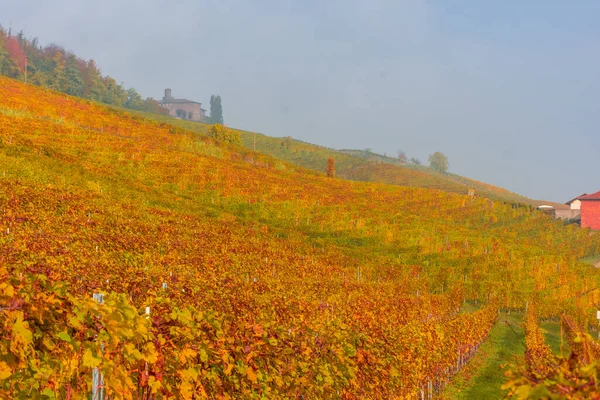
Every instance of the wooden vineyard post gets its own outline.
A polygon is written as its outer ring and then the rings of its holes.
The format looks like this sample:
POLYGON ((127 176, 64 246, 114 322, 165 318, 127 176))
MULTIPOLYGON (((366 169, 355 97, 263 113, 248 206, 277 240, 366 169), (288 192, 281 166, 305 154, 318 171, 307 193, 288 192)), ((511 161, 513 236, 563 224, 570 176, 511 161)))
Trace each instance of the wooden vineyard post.
MULTIPOLYGON (((599 322, 600 325, 600 310, 597 310, 597 318, 599 322)), ((599 341, 600 339, 600 331, 599 329, 598 335, 599 341)))
MULTIPOLYGON (((561 316, 560 323, 560 343, 561 357, 563 357, 563 319, 561 316)), ((600 332, 599 330, 599 334, 600 336, 600 332)))
MULTIPOLYGON (((150 308, 148 305, 145 309, 145 314, 147 319, 150 319, 150 308)), ((149 363, 145 362, 145 373, 146 379, 149 375, 149 369, 148 364, 149 363)))
MULTIPOLYGON (((102 373, 100 373, 99 368, 95 367, 92 372, 92 400, 104 400, 104 378, 102 373)), ((93 293, 93 299, 97 301, 99 304, 103 304, 103 294, 99 293, 93 293)), ((102 351, 104 346, 101 344, 102 351)))

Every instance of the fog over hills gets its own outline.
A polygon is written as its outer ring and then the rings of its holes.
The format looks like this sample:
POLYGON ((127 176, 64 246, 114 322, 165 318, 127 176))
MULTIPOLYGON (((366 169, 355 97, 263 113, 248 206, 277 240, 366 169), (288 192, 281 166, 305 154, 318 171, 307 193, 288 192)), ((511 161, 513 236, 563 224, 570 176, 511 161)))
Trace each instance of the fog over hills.
POLYGON ((395 154, 398 148, 423 161, 434 151, 443 151, 450 159, 450 171, 536 198, 565 201, 581 193, 600 190, 594 167, 600 142, 595 131, 598 124, 599 55, 597 17, 600 6, 597 2, 558 3, 509 1, 495 4, 429 1, 358 0, 321 2, 237 1, 119 2, 8 0, 0 4, 0 24, 39 38, 43 44, 56 42, 84 58, 93 58, 104 72, 137 89, 143 96, 161 97, 165 87, 173 88, 173 95, 208 103, 211 94, 222 95, 226 124, 275 136, 288 136, 334 148, 370 148, 379 153, 395 154))

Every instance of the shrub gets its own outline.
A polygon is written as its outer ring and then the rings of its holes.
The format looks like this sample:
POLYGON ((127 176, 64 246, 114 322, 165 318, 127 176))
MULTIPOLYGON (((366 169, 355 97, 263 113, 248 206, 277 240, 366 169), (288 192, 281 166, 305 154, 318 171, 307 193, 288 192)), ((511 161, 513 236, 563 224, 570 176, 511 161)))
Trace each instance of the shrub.
POLYGON ((208 132, 209 136, 219 140, 225 141, 237 145, 241 145, 241 140, 240 133, 225 126, 221 124, 215 124, 210 127, 208 132))

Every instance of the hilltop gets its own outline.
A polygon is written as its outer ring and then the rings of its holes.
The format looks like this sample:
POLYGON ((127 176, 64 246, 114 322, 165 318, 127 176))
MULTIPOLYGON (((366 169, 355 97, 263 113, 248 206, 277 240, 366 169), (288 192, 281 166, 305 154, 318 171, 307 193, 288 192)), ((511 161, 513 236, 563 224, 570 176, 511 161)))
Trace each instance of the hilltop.
POLYGON ((144 99, 134 88, 127 89, 114 78, 103 74, 94 60, 84 60, 72 52, 60 46, 53 44, 42 46, 37 38, 29 38, 21 31, 15 35, 0 26, 0 74, 12 78, 21 80, 37 86, 48 88, 71 95, 133 110, 138 110, 165 115, 169 114, 167 110, 160 106, 158 102, 151 98, 144 99))
MULTIPOLYGON (((37 38, 27 38, 22 31, 15 35, 0 26, 0 74, 71 95, 96 101, 118 108, 124 108, 149 118, 184 127, 188 130, 206 134, 208 125, 176 120, 168 117, 169 111, 162 107, 152 98, 144 99, 134 88, 126 89, 112 77, 103 75, 94 60, 83 60, 73 53, 57 45, 41 46, 37 38)), ((334 157, 338 176, 342 178, 361 181, 388 183, 397 185, 439 189, 448 192, 463 194, 474 188, 476 195, 496 200, 529 205, 551 204, 557 208, 565 208, 562 204, 532 200, 507 190, 453 174, 437 172, 424 166, 397 162, 395 158, 362 150, 337 150, 308 143, 289 137, 275 138, 240 130, 243 146, 319 172, 324 171, 328 158, 334 157)), ((196 103, 198 110, 197 119, 203 119, 200 104, 196 103)))
MULTIPOLYGON (((260 133, 256 133, 238 129, 244 147, 257 151, 314 171, 324 172, 329 157, 334 158, 338 177, 351 180, 369 182, 377 182, 402 186, 436 189, 457 194, 467 194, 469 189, 475 189, 475 195, 501 201, 518 204, 537 206, 544 204, 552 205, 556 208, 565 208, 565 205, 549 201, 531 199, 496 186, 450 173, 441 173, 425 166, 399 162, 398 159, 368 151, 343 149, 339 150, 309 143, 289 137, 271 137, 260 133)), ((137 113, 145 117, 175 125, 190 131, 202 134, 207 134, 209 125, 200 123, 186 121, 145 113, 137 113)))
POLYGON ((218 397, 223 398, 388 398, 438 393, 489 336, 499 309, 519 311, 536 302, 539 315, 552 319, 564 312, 583 322, 595 317, 600 272, 576 260, 600 252, 600 238, 574 226, 566 226, 530 208, 437 190, 335 179, 273 157, 219 141, 180 126, 182 121, 161 122, 0 77, 0 314, 0 329, 11 334, 0 337, 0 392, 16 398, 39 394, 58 397, 89 393, 93 368, 104 374, 106 392, 117 398, 144 398, 157 393, 162 398, 218 397), (94 293, 103 295, 102 305, 91 298, 94 293))

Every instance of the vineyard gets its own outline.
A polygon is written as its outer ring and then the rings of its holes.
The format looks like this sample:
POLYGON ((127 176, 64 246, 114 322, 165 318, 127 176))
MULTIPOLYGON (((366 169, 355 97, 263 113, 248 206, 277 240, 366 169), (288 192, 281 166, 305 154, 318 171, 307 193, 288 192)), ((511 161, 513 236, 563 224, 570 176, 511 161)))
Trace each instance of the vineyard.
POLYGON ((519 399, 542 398, 551 398, 600 399, 600 389, 598 385, 598 360, 600 360, 600 343, 592 338, 586 330, 569 315, 565 314, 560 316, 561 334, 570 350, 567 354, 563 349, 560 355, 554 354, 546 343, 539 322, 539 316, 534 306, 527 310, 525 318, 526 340, 525 365, 520 370, 512 371, 508 375, 510 379, 504 386, 509 389, 509 393, 519 399))
MULTIPOLYGON (((425 166, 402 163, 391 157, 363 151, 337 150, 305 142, 289 137, 277 138, 238 129, 244 147, 260 152, 308 169, 319 171, 325 171, 327 161, 331 156, 335 159, 338 176, 346 179, 367 182, 374 182, 397 185, 441 190, 452 193, 467 194, 469 189, 474 189, 477 195, 495 200, 521 204, 538 206, 542 204, 551 204, 560 209, 562 205, 546 201, 533 200, 499 187, 450 173, 441 173, 425 166), (366 154, 366 156, 359 156, 355 154, 366 154)), ((136 114, 156 121, 167 122, 192 132, 203 134, 208 133, 208 125, 184 120, 174 120, 168 117, 144 112, 136 112, 136 114)))
POLYGON ((433 398, 459 372, 489 335, 499 310, 527 311, 527 370, 514 379, 516 388, 535 376, 554 373, 536 329, 536 318, 555 319, 568 314, 574 327, 592 324, 599 299, 599 271, 577 260, 600 253, 600 238, 574 226, 566 226, 529 207, 435 190, 336 179, 163 121, 149 119, 0 77, 0 394, 1 399, 26 398, 74 399, 94 397, 135 399, 270 398, 312 399, 433 398), (477 311, 464 310, 466 300, 478 305, 477 311))

